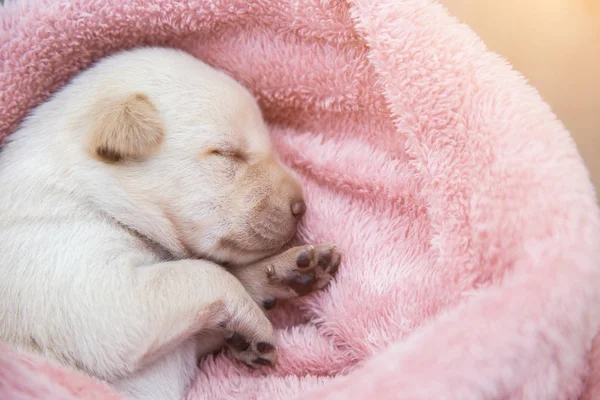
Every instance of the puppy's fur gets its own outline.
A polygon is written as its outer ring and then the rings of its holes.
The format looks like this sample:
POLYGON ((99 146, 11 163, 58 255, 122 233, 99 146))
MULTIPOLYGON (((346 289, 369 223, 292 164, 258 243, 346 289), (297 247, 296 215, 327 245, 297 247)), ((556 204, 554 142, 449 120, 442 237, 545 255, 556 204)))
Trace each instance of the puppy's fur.
POLYGON ((0 339, 24 350, 40 354, 110 382, 134 399, 180 399, 196 369, 196 358, 227 343, 233 356, 254 367, 276 363, 276 351, 273 329, 263 310, 272 308, 277 300, 300 296, 324 287, 340 264, 340 254, 330 245, 302 246, 280 251, 295 233, 298 221, 305 209, 301 189, 295 177, 280 164, 271 147, 266 128, 253 97, 235 81, 181 51, 151 48, 124 52, 105 59, 80 75, 32 113, 4 146, 0 158, 0 339))

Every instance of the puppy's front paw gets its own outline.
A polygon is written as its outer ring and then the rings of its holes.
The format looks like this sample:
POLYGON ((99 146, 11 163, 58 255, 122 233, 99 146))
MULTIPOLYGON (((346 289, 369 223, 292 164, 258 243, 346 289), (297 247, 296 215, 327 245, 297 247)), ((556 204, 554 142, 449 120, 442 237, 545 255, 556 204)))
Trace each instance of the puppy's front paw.
POLYGON ((296 247, 291 249, 283 254, 288 257, 291 256, 292 263, 276 263, 270 264, 267 268, 267 277, 276 284, 287 286, 296 292, 298 296, 303 296, 317 290, 323 289, 329 282, 336 273, 341 262, 341 255, 334 245, 324 244, 320 245, 309 245, 296 247))
POLYGON ((252 368, 256 368, 264 366, 275 366, 277 359, 277 355, 274 332, 271 322, 267 319, 261 308, 255 303, 251 297, 246 294, 243 298, 238 300, 237 304, 232 304, 229 310, 230 318, 221 324, 225 337, 226 343, 232 355, 236 358, 252 368))
POLYGON ((276 348, 274 344, 269 341, 253 341, 238 332, 234 332, 230 337, 226 338, 226 342, 233 356, 247 365, 253 368, 265 366, 274 366, 276 362, 277 358, 276 348))
POLYGON ((310 245, 294 247, 277 256, 273 257, 263 264, 262 270, 264 274, 261 279, 265 280, 260 284, 251 284, 246 287, 256 300, 267 310, 274 308, 278 300, 304 296, 327 286, 336 273, 341 262, 341 255, 334 245, 326 244, 310 245))
POLYGON ((235 267, 230 270, 240 281, 254 300, 266 310, 274 308, 278 301, 303 296, 326 287, 336 273, 340 265, 342 256, 333 244, 319 244, 293 247, 279 254, 260 261, 251 265, 235 267))

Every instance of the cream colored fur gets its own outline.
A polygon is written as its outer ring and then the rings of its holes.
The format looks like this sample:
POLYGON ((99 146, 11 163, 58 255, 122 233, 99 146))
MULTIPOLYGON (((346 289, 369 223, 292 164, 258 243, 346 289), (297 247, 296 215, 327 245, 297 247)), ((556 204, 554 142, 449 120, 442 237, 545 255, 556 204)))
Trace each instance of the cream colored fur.
POLYGON ((226 338, 233 356, 256 367, 277 362, 273 329, 263 309, 272 307, 275 301, 302 295, 325 286, 339 265, 340 257, 332 245, 295 247, 277 255, 295 233, 298 220, 305 209, 298 180, 276 160, 259 110, 252 96, 232 79, 184 53, 173 50, 153 48, 124 52, 105 59, 80 75, 31 114, 0 151, 0 339, 24 350, 38 353, 112 383, 134 399, 180 399, 196 369, 196 358, 223 345, 226 338))

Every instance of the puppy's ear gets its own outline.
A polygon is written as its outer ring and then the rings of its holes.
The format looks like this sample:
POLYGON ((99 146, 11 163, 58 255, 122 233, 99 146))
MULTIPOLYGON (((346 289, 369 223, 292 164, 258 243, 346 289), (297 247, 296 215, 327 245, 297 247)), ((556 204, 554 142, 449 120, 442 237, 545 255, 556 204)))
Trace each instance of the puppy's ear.
POLYGON ((93 118, 91 140, 92 152, 102 161, 114 163, 124 159, 130 159, 139 160, 147 157, 160 148, 165 133, 163 125, 158 111, 147 96, 143 94, 133 94, 120 101, 115 101, 101 104, 93 118))

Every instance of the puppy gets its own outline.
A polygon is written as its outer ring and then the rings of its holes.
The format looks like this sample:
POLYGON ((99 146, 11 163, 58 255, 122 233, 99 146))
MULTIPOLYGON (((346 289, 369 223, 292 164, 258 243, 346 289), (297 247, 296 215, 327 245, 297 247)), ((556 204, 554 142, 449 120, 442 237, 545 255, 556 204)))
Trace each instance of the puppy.
POLYGON ((108 57, 78 76, 44 104, 35 109, 3 147, 0 159, 0 339, 22 350, 34 352, 107 381, 134 399, 181 399, 196 370, 197 357, 227 345, 233 356, 254 368, 275 364, 277 356, 273 328, 265 314, 278 300, 294 298, 325 287, 340 264, 340 254, 330 245, 301 246, 282 251, 282 247, 294 236, 298 222, 306 208, 298 180, 281 165, 273 151, 261 113, 250 93, 229 77, 181 51, 146 47, 108 57))

